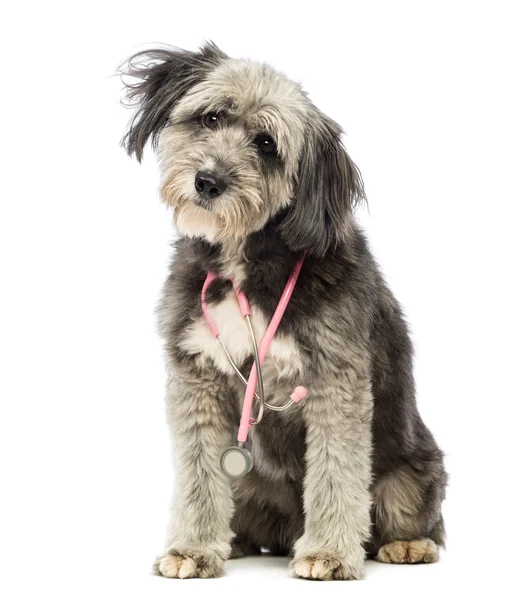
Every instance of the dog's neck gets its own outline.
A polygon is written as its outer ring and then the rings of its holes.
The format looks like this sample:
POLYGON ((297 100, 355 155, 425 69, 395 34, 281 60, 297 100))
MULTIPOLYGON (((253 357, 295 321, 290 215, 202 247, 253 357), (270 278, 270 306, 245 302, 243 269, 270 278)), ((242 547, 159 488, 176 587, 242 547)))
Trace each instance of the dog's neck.
POLYGON ((245 280, 249 264, 259 262, 266 263, 274 259, 277 263, 286 261, 293 262, 290 251, 283 241, 278 231, 279 224, 284 214, 280 213, 266 224, 262 230, 250 234, 244 238, 222 240, 216 243, 209 242, 201 238, 194 239, 193 243, 197 245, 199 255, 204 257, 203 262, 207 264, 204 269, 216 271, 221 277, 234 280, 237 285, 241 286, 245 280))
POLYGON ((247 245, 248 237, 240 239, 234 240, 225 240, 221 245, 219 260, 222 276, 229 279, 233 279, 239 287, 245 279, 245 262, 247 261, 245 251, 247 245))

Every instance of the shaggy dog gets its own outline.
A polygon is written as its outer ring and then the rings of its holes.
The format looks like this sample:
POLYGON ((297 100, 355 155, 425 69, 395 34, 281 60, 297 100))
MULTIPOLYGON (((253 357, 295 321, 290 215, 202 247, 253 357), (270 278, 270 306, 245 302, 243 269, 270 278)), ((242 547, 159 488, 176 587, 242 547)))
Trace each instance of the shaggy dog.
POLYGON ((230 58, 210 42, 197 53, 168 48, 138 53, 123 67, 128 96, 136 110, 122 143, 140 161, 148 139, 157 148, 162 176, 160 190, 163 201, 172 208, 179 235, 160 310, 160 326, 165 342, 168 369, 167 406, 179 475, 168 546, 155 565, 156 573, 175 578, 221 576, 226 559, 268 550, 272 553, 292 556, 291 572, 299 577, 324 580, 362 578, 365 556, 392 563, 434 562, 445 539, 441 508, 446 482, 442 453, 417 412, 412 369, 412 348, 401 308, 386 285, 351 212, 364 196, 361 176, 340 142, 341 128, 314 106, 300 86, 265 64, 230 58), (243 323, 230 279, 241 288, 250 299, 254 331, 261 339, 294 266, 304 253, 305 259, 293 296, 263 365, 266 398, 271 405, 283 405, 295 385, 307 386, 307 400, 283 413, 266 411, 261 423, 250 430, 254 469, 241 479, 231 480, 220 469, 220 453, 234 443, 244 389, 202 314, 201 290, 209 270, 222 277, 211 286, 206 299, 231 356, 245 374, 252 368, 252 344, 243 323))

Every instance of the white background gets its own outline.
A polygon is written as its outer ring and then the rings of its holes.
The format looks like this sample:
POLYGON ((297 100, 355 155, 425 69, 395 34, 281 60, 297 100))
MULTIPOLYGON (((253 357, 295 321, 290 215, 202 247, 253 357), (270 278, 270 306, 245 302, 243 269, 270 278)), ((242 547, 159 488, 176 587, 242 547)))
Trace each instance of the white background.
POLYGON ((517 554, 517 334, 517 227, 519 136, 518 107, 518 21, 513 2, 247 2, 142 1, 138 2, 14 2, 2 9, 0 254, 1 434, 0 584, 4 598, 140 598, 209 597, 220 593, 278 598, 283 593, 313 598, 317 593, 346 598, 430 596, 478 593, 508 598, 518 591, 513 564, 517 554), (416 375, 420 411, 445 451, 451 478, 445 510, 449 546, 438 565, 409 567, 368 564, 364 582, 317 584, 288 578, 285 559, 263 557, 229 562, 226 578, 214 581, 175 581, 149 576, 151 564, 162 545, 172 484, 168 435, 163 410, 164 375, 161 344, 155 331, 154 309, 166 271, 173 232, 170 215, 157 199, 158 172, 151 151, 141 167, 118 147, 130 113, 119 105, 121 83, 113 75, 119 62, 144 44, 164 42, 191 49, 211 38, 232 56, 266 61, 303 83, 313 100, 346 129, 345 144, 364 175, 370 208, 359 213, 387 279, 406 310, 416 346, 416 375))

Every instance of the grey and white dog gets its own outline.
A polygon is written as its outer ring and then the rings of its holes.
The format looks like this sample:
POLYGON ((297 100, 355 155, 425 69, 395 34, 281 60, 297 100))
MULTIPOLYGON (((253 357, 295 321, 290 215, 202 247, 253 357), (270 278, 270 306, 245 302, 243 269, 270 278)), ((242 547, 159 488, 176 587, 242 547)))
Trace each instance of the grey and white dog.
POLYGON ((161 305, 160 326, 165 341, 168 371, 167 406, 178 470, 178 485, 167 548, 156 562, 156 573, 175 578, 221 576, 225 560, 268 549, 271 553, 292 556, 291 571, 298 577, 326 580, 362 578, 365 556, 391 563, 435 562, 445 537, 441 508, 446 482, 442 453, 417 412, 412 370, 412 347, 401 309, 385 283, 351 212, 364 196, 361 176, 340 142, 341 128, 314 106, 300 86, 266 65, 230 58, 210 42, 195 53, 168 47, 136 54, 123 67, 128 96, 136 110, 122 143, 140 161, 149 138, 157 148, 161 171, 161 198, 172 208, 179 237, 161 305), (255 468, 241 480, 230 481, 220 469, 220 453, 234 443, 244 389, 202 316, 200 294, 208 270, 222 275, 207 292, 210 309, 232 356, 246 375, 252 366, 252 347, 228 278, 233 278, 250 299, 256 336, 261 339, 295 263, 305 251, 307 256, 292 298, 265 361, 263 369, 267 399, 272 404, 283 404, 295 385, 305 385, 310 393, 302 405, 281 413, 266 412, 262 422, 250 432, 255 468))

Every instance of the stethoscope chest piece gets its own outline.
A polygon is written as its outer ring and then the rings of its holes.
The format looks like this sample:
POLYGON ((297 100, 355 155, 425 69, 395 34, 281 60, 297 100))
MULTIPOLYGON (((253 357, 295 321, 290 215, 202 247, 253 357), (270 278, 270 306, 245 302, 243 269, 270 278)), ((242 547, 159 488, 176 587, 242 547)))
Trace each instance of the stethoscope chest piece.
POLYGON ((252 454, 245 448, 237 446, 232 446, 222 453, 220 461, 223 472, 230 478, 234 479, 242 477, 251 471, 253 464, 252 454))

